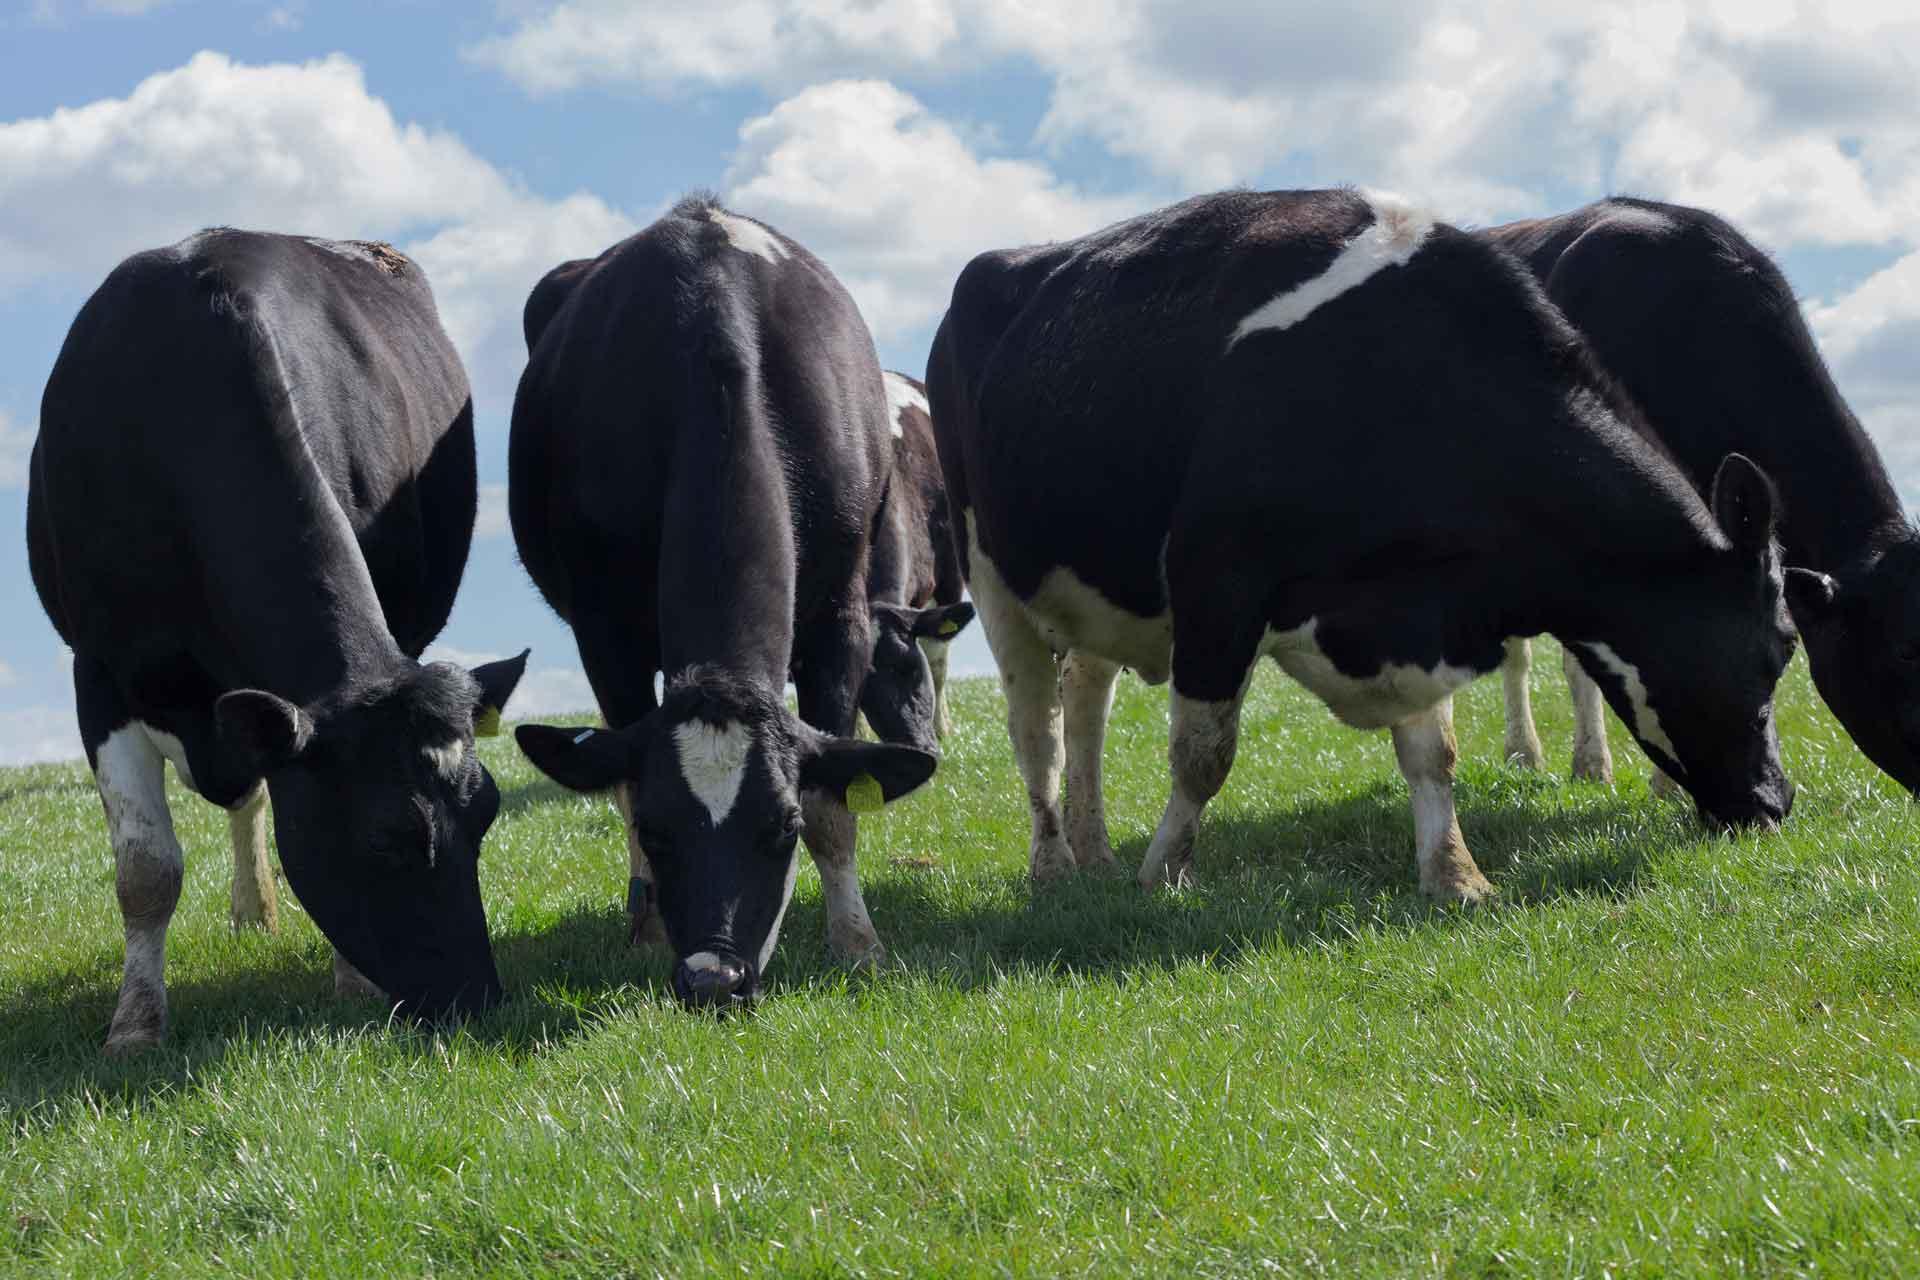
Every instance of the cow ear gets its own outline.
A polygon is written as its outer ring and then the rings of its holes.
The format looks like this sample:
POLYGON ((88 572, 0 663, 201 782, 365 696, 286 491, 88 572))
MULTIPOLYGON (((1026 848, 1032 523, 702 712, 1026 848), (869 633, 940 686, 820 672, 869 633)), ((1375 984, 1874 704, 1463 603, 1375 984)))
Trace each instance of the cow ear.
POLYGON ((637 775, 639 753, 628 730, 564 728, 525 723, 515 730, 515 737, 523 753, 544 775, 572 790, 588 792, 602 791, 637 775))
POLYGON ((1765 552, 1774 534, 1778 501, 1773 483, 1761 468, 1740 453, 1729 453, 1717 470, 1712 487, 1711 507, 1714 518, 1737 550, 1756 557, 1765 552))
POLYGON ((950 640, 966 627, 975 617, 975 607, 966 601, 950 605, 930 607, 919 611, 914 621, 913 634, 919 638, 950 640))
POLYGON ((937 756, 908 746, 864 742, 846 738, 822 737, 813 747, 799 770, 802 788, 823 790, 842 799, 848 808, 856 813, 875 810, 913 791, 931 777, 937 765, 937 756))
POLYGON ((1823 573, 1803 568, 1789 567, 1784 572, 1784 588, 1789 610, 1800 627, 1825 620, 1833 611, 1840 594, 1839 586, 1835 579, 1823 573))
POLYGON ((222 695, 215 704, 215 724, 218 740, 261 774, 273 772, 297 759, 310 745, 315 729, 313 720, 301 707, 263 690, 237 690, 222 695))
POLYGON ((481 693, 478 705, 474 709, 475 735, 485 737, 496 736, 499 732, 501 717, 507 702, 523 675, 530 653, 530 647, 516 657, 490 662, 471 669, 470 673, 480 686, 481 693))

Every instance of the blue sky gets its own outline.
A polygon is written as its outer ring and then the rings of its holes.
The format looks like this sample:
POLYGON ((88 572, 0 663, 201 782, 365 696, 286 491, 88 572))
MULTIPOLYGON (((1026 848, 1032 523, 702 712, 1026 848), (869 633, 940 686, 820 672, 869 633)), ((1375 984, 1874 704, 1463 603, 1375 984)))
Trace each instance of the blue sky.
MULTIPOLYGON (((1920 494, 1920 14, 1907 2, 1361 0, 1345 5, 1172 0, 512 0, 497 4, 240 0, 0 0, 0 525, 0 757, 2 763, 76 753, 67 662, 33 595, 24 558, 25 465, 44 381, 76 307, 120 257, 214 223, 395 241, 423 263, 474 381, 484 487, 482 524, 445 647, 464 656, 535 647, 533 670, 514 715, 586 707, 572 642, 514 565, 502 504, 507 416, 521 361, 518 310, 531 283, 555 261, 600 251, 690 188, 706 186, 813 247, 844 278, 869 319, 884 364, 917 374, 952 275, 979 249, 1075 235, 1130 213, 1218 186, 1370 185, 1402 191, 1462 224, 1544 213, 1617 191, 1701 204, 1732 217, 1782 260, 1849 400, 1881 444, 1910 503, 1920 494)), ((991 669, 975 633, 957 666, 991 669)))

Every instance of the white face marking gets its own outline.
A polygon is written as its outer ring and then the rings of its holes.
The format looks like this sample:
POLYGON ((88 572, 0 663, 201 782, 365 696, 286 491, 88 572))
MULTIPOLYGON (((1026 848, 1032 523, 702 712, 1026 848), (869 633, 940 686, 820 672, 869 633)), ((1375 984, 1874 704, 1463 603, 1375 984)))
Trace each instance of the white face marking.
POLYGON ((689 969, 694 972, 701 972, 710 971, 719 967, 722 962, 718 955, 709 951, 701 951, 688 956, 684 962, 689 969))
POLYGON ((1266 631, 1261 652, 1275 660, 1289 675, 1319 697, 1339 720, 1355 728, 1372 729, 1390 726, 1429 709, 1482 673, 1442 661, 1429 671, 1410 664, 1386 662, 1374 676, 1355 678, 1340 672, 1316 643, 1317 617, 1285 632, 1266 631))
POLYGON ((181 741, 173 735, 140 721, 134 721, 130 727, 145 733, 156 749, 172 764, 181 783, 189 790, 198 793, 196 785, 181 741))
POLYGON ((746 726, 736 722, 715 726, 693 719, 677 726, 674 733, 681 773, 690 791, 707 809, 716 828, 722 824, 736 802, 746 766, 752 736, 746 726))
POLYGON ((790 256, 786 247, 768 230, 753 222, 718 209, 709 209, 708 218, 723 230, 728 241, 734 248, 772 263, 777 263, 790 256))
POLYGON ((904 437, 904 415, 910 409, 918 409, 921 413, 930 415, 929 404, 923 395, 904 377, 888 370, 883 375, 888 404, 892 435, 896 440, 904 437))
POLYGON ((1240 321, 1227 345, 1228 352, 1249 334, 1268 329, 1286 329, 1304 320, 1321 305, 1362 284, 1386 267, 1404 265, 1416 254, 1435 224, 1431 215, 1413 208, 1396 197, 1370 192, 1365 196, 1375 212, 1375 221, 1346 243, 1327 270, 1268 301, 1240 321))
POLYGON ((994 594, 1022 611, 1055 652, 1081 649, 1128 667, 1149 684, 1163 684, 1169 676, 1172 644, 1172 616, 1170 610, 1153 617, 1143 617, 1118 607, 1063 565, 1048 570, 1031 601, 1022 601, 1007 585, 979 544, 973 511, 966 512, 972 578, 968 586, 977 601, 985 593, 994 594))
POLYGON ((756 964, 756 971, 764 975, 776 947, 787 909, 790 904, 796 882, 799 863, 798 851, 790 858, 782 895, 781 906, 772 923, 765 941, 762 946, 756 964))
POLYGON ((1679 759, 1671 741, 1665 733, 1656 711, 1651 707, 1647 691, 1636 668, 1622 659, 1605 643, 1588 643, 1580 646, 1597 660, 1603 668, 1621 680, 1629 699, 1634 717, 1634 728, 1637 738, 1662 750, 1677 767, 1679 759))
POLYGON ((465 759, 464 745, 459 739, 442 744, 423 746, 423 753, 441 776, 450 780, 458 779, 464 771, 465 759))

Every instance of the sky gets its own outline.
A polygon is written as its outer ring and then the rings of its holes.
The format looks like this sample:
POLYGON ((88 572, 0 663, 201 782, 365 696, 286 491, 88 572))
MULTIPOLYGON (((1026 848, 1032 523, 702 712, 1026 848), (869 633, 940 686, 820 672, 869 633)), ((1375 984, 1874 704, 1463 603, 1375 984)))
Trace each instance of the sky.
MULTIPOLYGON (((436 654, 475 661, 532 646, 532 665, 508 715, 530 717, 592 706, 569 632, 540 601, 515 561, 504 508, 507 419, 522 362, 519 311, 531 284, 560 260, 599 253, 699 187, 807 244, 840 276, 864 311, 884 366, 917 375, 955 274, 976 251, 1070 237, 1204 190, 1353 184, 1401 192, 1461 226, 1560 211, 1608 194, 1635 194, 1714 209, 1777 255, 1844 393, 1881 448, 1910 507, 1920 495, 1920 7, 1909 0, 1642 2, 1626 0, 908 0, 381 0, 0 0, 0 529, 0 764, 77 756, 69 658, 36 602, 23 547, 27 467, 43 385, 76 309, 119 259, 213 224, 396 243, 425 269, 473 381, 483 503, 461 597, 436 654)), ((956 672, 992 670, 976 626, 955 649, 956 672)))

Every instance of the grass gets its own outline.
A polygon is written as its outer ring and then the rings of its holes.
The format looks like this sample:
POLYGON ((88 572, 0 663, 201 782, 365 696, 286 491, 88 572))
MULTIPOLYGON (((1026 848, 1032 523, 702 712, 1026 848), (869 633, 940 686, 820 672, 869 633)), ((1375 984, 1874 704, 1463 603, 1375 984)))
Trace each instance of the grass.
MULTIPOLYGON (((1920 889, 1914 808, 1857 754, 1793 667, 1780 695, 1785 755, 1802 791, 1784 834, 1719 840, 1646 791, 1646 765, 1614 725, 1621 777, 1616 789, 1564 782, 1569 724, 1551 645, 1540 646, 1536 700, 1557 778, 1502 767, 1497 680, 1460 699, 1462 825, 1504 905, 1475 915, 1432 910, 1417 897, 1408 808, 1386 735, 1353 734, 1273 672, 1255 681, 1235 771, 1202 832, 1199 889, 1147 897, 1123 879, 1028 887, 1025 815, 991 681, 957 685, 958 737, 933 785, 862 827, 861 866, 870 908, 899 965, 874 979, 847 977, 827 959, 818 881, 805 871, 760 1012, 722 1022, 680 1013, 665 990, 665 965, 623 946, 624 849, 610 804, 560 793, 499 738, 485 749, 507 800, 483 858, 484 885, 511 1006, 455 1034, 388 1029, 368 1006, 332 998, 326 944, 286 897, 277 937, 229 931, 224 818, 189 796, 175 804, 190 867, 169 950, 174 1025, 168 1047, 127 1064, 98 1056, 118 983, 119 929, 100 808, 79 766, 0 772, 0 1272, 65 1275, 1305 1275, 1891 1275, 1920 1259, 1920 889)), ((1121 859, 1137 863, 1165 793, 1165 694, 1125 681, 1109 746, 1109 802, 1121 859)))

